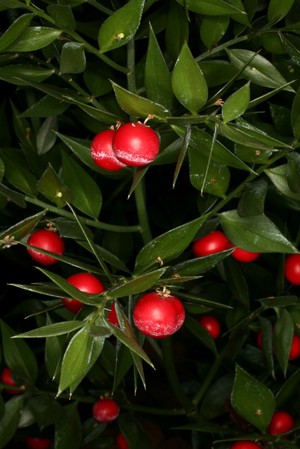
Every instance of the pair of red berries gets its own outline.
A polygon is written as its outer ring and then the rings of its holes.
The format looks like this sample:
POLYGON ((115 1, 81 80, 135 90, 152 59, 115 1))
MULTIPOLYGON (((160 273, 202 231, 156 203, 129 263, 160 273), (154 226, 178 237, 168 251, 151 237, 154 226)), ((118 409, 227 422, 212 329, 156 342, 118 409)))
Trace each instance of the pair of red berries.
MULTIPOLYGON (((120 407, 117 401, 111 398, 102 398, 94 403, 92 411, 93 418, 97 421, 103 424, 108 424, 114 421, 118 418, 120 411, 120 407)), ((118 449, 130 449, 127 441, 123 434, 119 432, 116 437, 116 442, 118 449)))
POLYGON ((117 171, 129 166, 135 166, 137 167, 146 165, 152 162, 156 157, 159 151, 160 145, 160 140, 158 134, 151 128, 145 124, 138 122, 128 122, 120 126, 116 129, 111 128, 98 133, 91 142, 91 156, 95 163, 103 169, 110 171, 117 171))
MULTIPOLYGON (((192 248, 193 252, 196 257, 203 257, 221 252, 229 249, 235 247, 227 238, 225 234, 218 230, 216 230, 196 240, 193 244, 192 248)), ((231 256, 240 262, 251 262, 257 259, 261 254, 257 252, 252 252, 245 250, 241 248, 235 248, 231 254, 231 256)))

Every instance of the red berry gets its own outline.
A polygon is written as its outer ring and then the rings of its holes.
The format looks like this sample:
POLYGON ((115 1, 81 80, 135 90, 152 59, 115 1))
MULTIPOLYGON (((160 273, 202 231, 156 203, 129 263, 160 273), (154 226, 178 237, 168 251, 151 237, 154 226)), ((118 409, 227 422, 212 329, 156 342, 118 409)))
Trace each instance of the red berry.
POLYGON ((215 230, 203 237, 196 240, 193 244, 192 248, 193 252, 196 257, 202 257, 221 252, 230 248, 230 243, 224 233, 220 232, 222 231, 215 230))
MULTIPOLYGON (((251 262, 255 260, 260 257, 261 254, 257 252, 252 252, 245 250, 241 248, 236 248, 231 254, 232 257, 237 260, 237 261, 246 263, 251 262)), ((233 245, 230 246, 233 247, 233 245)))
POLYGON ((118 417, 120 410, 119 404, 114 400, 110 398, 106 398, 108 399, 101 399, 94 403, 93 407, 93 411, 92 411, 94 419, 102 423, 109 423, 113 421, 118 417))
MULTIPOLYGON (((13 380, 13 375, 12 370, 6 367, 7 368, 4 368, 0 374, 0 380, 4 385, 8 385, 12 386, 17 387, 17 385, 14 379, 13 380)), ((20 394, 21 391, 17 389, 16 390, 12 389, 5 389, 6 392, 12 394, 20 394)))
POLYGON ((300 285, 300 254, 293 254, 286 257, 284 271, 286 279, 291 283, 295 285, 300 285))
MULTIPOLYGON (((56 254, 63 255, 65 248, 64 241, 55 231, 49 230, 37 230, 31 234, 28 240, 28 244, 51 252, 56 254)), ((28 252, 33 259, 43 265, 51 265, 57 262, 56 258, 42 253, 34 249, 28 248, 27 249, 28 252)))
POLYGON ((261 446, 252 441, 248 440, 240 440, 242 441, 237 441, 233 443, 230 447, 230 449, 262 449, 261 446))
MULTIPOLYGON (((102 293, 105 289, 102 283, 97 277, 92 274, 83 272, 84 273, 77 273, 72 275, 67 278, 67 281, 78 289, 82 292, 93 294, 98 294, 102 293)), ((75 299, 67 298, 63 298, 62 301, 65 307, 72 312, 77 313, 82 308, 84 304, 79 301, 75 299)))
POLYGON ((116 438, 116 441, 118 449, 129 449, 129 445, 128 445, 127 441, 121 432, 119 432, 116 438))
POLYGON ((257 345, 259 348, 259 349, 263 350, 262 334, 262 333, 261 329, 260 332, 259 330, 256 337, 257 345))
POLYGON ((161 338, 169 336, 178 331, 183 324, 185 319, 185 310, 181 301, 176 297, 170 294, 162 292, 150 292, 141 297, 134 306, 133 313, 133 319, 136 326, 140 332, 150 337, 161 338))
POLYGON ((53 442, 49 439, 45 438, 31 437, 27 437, 25 441, 26 447, 29 449, 48 449, 52 443, 53 442))
POLYGON ((292 341, 289 357, 289 360, 293 360, 299 357, 300 355, 300 338, 298 335, 294 335, 292 341))
POLYGON ((112 324, 116 326, 119 326, 119 324, 116 312, 115 303, 112 303, 112 305, 107 317, 107 320, 112 324))
POLYGON ((138 122, 130 122, 120 126, 116 131, 112 141, 113 150, 116 156, 120 161, 129 166, 143 166, 152 162, 156 157, 159 151, 160 145, 160 140, 158 134, 153 129, 148 126, 138 122))
POLYGON ((217 339, 219 336, 221 331, 221 327, 219 322, 215 316, 207 314, 203 315, 201 315, 198 320, 201 325, 208 331, 213 339, 217 339))
POLYGON ((272 435, 276 435, 288 432, 295 428, 295 421, 293 417, 288 413, 284 411, 276 411, 273 415, 269 424, 268 429, 268 433, 272 435))
POLYGON ((127 166, 117 159, 114 153, 112 146, 112 142, 115 132, 112 128, 101 132, 97 134, 94 138, 91 143, 91 156, 94 162, 100 167, 106 170, 113 171, 117 171, 127 166))

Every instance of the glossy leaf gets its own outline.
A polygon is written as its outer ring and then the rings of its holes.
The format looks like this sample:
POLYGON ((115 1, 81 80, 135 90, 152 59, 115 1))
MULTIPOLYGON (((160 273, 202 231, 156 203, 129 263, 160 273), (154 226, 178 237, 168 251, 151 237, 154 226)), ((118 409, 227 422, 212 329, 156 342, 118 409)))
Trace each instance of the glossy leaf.
POLYGON ((126 4, 117 10, 104 21, 99 31, 98 40, 100 51, 102 53, 118 48, 128 43, 134 36, 139 26, 144 6, 144 0, 131 0, 126 4))
POLYGON ((72 196, 70 191, 64 184, 61 179, 54 170, 50 164, 49 166, 38 181, 37 185, 39 192, 43 194, 49 200, 57 205, 57 207, 63 207, 66 203, 71 201, 72 196))
POLYGON ((229 169, 226 165, 222 165, 218 163, 200 155, 198 150, 190 147, 189 152, 190 179, 191 183, 197 190, 215 195, 224 198, 230 182, 230 173, 229 169))
POLYGON ((145 85, 148 99, 165 106, 168 110, 171 108, 173 101, 173 95, 171 81, 171 76, 167 65, 152 28, 150 26, 149 42, 146 56, 145 69, 145 85))
POLYGON ((54 4, 52 5, 48 5, 47 10, 50 15, 54 20, 57 27, 66 31, 74 31, 76 27, 76 23, 70 5, 58 4, 54 4))
POLYGON ((64 407, 60 416, 58 416, 55 424, 55 428, 54 449, 66 449, 71 446, 74 449, 79 449, 81 446, 82 430, 82 426, 80 417, 78 409, 78 402, 74 402, 64 407))
POLYGON ((300 52, 297 46, 296 46, 288 39, 282 34, 280 34, 280 39, 286 52, 290 55, 291 59, 295 65, 300 66, 300 52))
POLYGON ((205 273, 214 267, 220 262, 227 258, 231 254, 232 250, 231 249, 222 252, 203 257, 196 258, 184 261, 178 264, 171 268, 171 271, 175 277, 180 276, 180 277, 198 275, 205 273))
POLYGON ((240 303, 246 310, 249 310, 249 300, 250 298, 248 286, 243 272, 238 262, 231 258, 227 258, 224 262, 224 268, 225 274, 229 284, 229 287, 233 294, 236 301, 240 303))
POLYGON ((134 116, 139 117, 146 118, 150 115, 162 120, 169 115, 169 112, 164 106, 133 93, 127 90, 113 82, 112 84, 115 95, 118 103, 121 108, 127 113, 134 116))
POLYGON ((35 14, 28 13, 20 16, 6 29, 3 33, 0 38, 0 52, 2 52, 8 48, 26 31, 30 24, 35 14))
MULTIPOLYGON (((238 70, 242 69, 247 62, 251 61, 249 65, 243 70, 243 75, 255 84, 266 87, 271 88, 277 88, 287 83, 285 79, 277 69, 271 62, 261 55, 257 54, 250 50, 240 49, 232 49, 227 51, 228 55, 231 62, 238 70)), ((292 92, 294 92, 293 88, 289 86, 285 86, 285 90, 292 92)))
POLYGON ((273 335, 273 346, 274 352, 278 360, 284 375, 286 376, 289 360, 289 356, 293 337, 294 333, 294 325, 293 320, 291 316, 287 310, 283 308, 280 311, 280 313, 274 326, 273 335))
POLYGON ((1 244, 5 246, 7 242, 8 238, 12 238, 17 241, 21 240, 30 233, 39 222, 45 215, 46 211, 41 211, 34 215, 30 216, 14 225, 4 231, 0 234, 1 244))
POLYGON ((37 192, 36 185, 37 180, 33 173, 29 170, 25 164, 24 158, 15 151, 15 156, 13 161, 11 155, 12 150, 10 149, 5 150, 3 149, 0 154, 5 166, 5 176, 10 183, 17 189, 26 194, 35 196, 37 192))
POLYGON ((295 96, 292 104, 291 115, 291 123, 294 135, 298 140, 300 137, 300 89, 298 89, 295 96))
POLYGON ((236 412, 249 423, 256 427, 259 431, 265 432, 275 410, 276 403, 273 394, 269 388, 236 364, 235 376, 231 398, 232 405, 236 412))
POLYGON ((64 350, 64 341, 62 341, 62 337, 50 337, 46 339, 45 348, 45 366, 49 375, 53 380, 57 378, 59 373, 59 369, 61 364, 62 359, 64 350))
POLYGON ((244 11, 237 8, 229 2, 222 0, 177 0, 181 5, 186 6, 188 10, 201 14, 206 15, 210 15, 214 16, 219 15, 227 15, 239 13, 244 14, 244 11))
POLYGON ((105 338, 99 337, 91 336, 89 326, 86 326, 81 329, 72 337, 64 354, 62 363, 60 381, 58 391, 58 395, 68 388, 70 388, 70 393, 72 394, 74 390, 74 384, 82 380, 94 364, 101 353, 105 338))
POLYGON ((237 211, 235 210, 225 212, 221 213, 221 223, 225 233, 231 242, 236 246, 252 252, 292 253, 296 253, 299 251, 294 246, 281 232, 276 226, 267 216, 263 215, 243 217, 238 216, 237 211))
POLYGON ((53 148, 54 145, 56 141, 57 137, 54 131, 57 130, 57 121, 56 117, 48 117, 42 124, 37 134, 36 143, 38 154, 41 155, 46 153, 53 148))
POLYGON ((44 118, 52 116, 56 116, 61 114, 69 107, 69 103, 62 102, 55 98, 47 95, 45 96, 25 110, 19 115, 22 117, 42 117, 44 118))
POLYGON ((287 0, 283 2, 279 0, 270 0, 268 7, 268 17, 269 21, 275 23, 279 21, 285 17, 287 15, 294 3, 294 0, 287 0))
POLYGON ((97 184, 91 176, 72 158, 64 151, 62 154, 62 159, 63 179, 65 184, 73 194, 71 203, 78 209, 89 216, 96 218, 99 216, 102 204, 102 194, 97 184))
POLYGON ((53 69, 38 67, 40 66, 34 66, 30 64, 8 64, 0 67, 0 79, 7 82, 21 86, 27 84, 32 81, 41 82, 53 75, 54 71, 53 69))
POLYGON ((3 355, 7 366, 17 375, 23 378, 27 382, 34 384, 37 377, 38 372, 38 368, 36 359, 32 350, 25 341, 12 339, 12 338, 16 333, 5 322, 1 320, 0 322, 2 338, 3 355))
POLYGON ((300 201, 300 194, 292 191, 288 183, 287 172, 287 164, 286 164, 265 170, 265 172, 268 177, 281 194, 286 196, 287 197, 297 201, 300 201))
POLYGON ((183 46, 173 69, 172 76, 172 85, 175 96, 182 105, 193 114, 197 114, 200 109, 206 104, 208 96, 208 90, 206 81, 202 72, 199 66, 195 61, 193 56, 186 42, 183 46))
POLYGON ((247 109, 249 105, 250 97, 250 86, 249 82, 235 92, 228 98, 226 100, 223 105, 222 110, 223 121, 226 123, 234 120, 243 114, 247 109))
POLYGON ((238 215, 242 217, 262 215, 264 212, 264 208, 266 196, 268 188, 268 183, 263 179, 259 179, 253 182, 246 185, 243 193, 239 201, 237 211, 238 215))
POLYGON ((209 50, 216 45, 226 32, 230 21, 228 16, 225 15, 221 16, 203 16, 200 26, 200 36, 202 41, 209 50))
POLYGON ((189 245, 197 232, 201 227, 205 220, 205 217, 201 217, 171 230, 157 237, 143 247, 137 255, 135 266, 135 272, 139 273, 146 270, 150 267, 161 263, 160 260, 164 264, 170 260, 180 255, 189 245), (175 241, 177 245, 173 245, 175 241))
POLYGON ((66 42, 63 46, 61 53, 60 66, 60 70, 59 68, 61 74, 69 73, 73 74, 77 73, 81 73, 85 70, 86 64, 86 58, 84 48, 85 48, 84 44, 79 43, 75 42, 66 42))
POLYGON ((189 29, 188 20, 185 14, 182 13, 182 9, 180 5, 176 2, 172 2, 169 6, 166 26, 165 35, 166 47, 168 52, 171 56, 173 60, 176 60, 179 54, 184 43, 188 41, 189 33, 189 29))
POLYGON ((19 422, 21 415, 21 410, 24 402, 24 398, 21 394, 21 396, 17 396, 10 399, 5 403, 5 408, 4 413, 0 421, 0 449, 7 447, 7 445, 14 436, 17 430, 19 422))
POLYGON ((78 329, 84 325, 84 321, 75 320, 77 321, 66 321, 52 324, 40 327, 14 336, 13 338, 45 338, 50 337, 67 334, 68 333, 78 329))
POLYGON ((300 155, 296 152, 292 152, 287 155, 288 162, 287 167, 287 181, 291 191, 297 194, 300 194, 300 186, 299 182, 300 174, 300 155))
POLYGON ((279 390, 276 395, 276 401, 277 405, 279 408, 283 406, 287 401, 287 400, 295 394, 298 388, 299 383, 300 379, 300 369, 296 369, 282 385, 281 385, 279 390))
POLYGON ((7 51, 12 52, 28 52, 38 50, 43 48, 47 46, 57 39, 62 34, 62 30, 57 29, 48 27, 29 27, 23 32, 21 36, 12 43, 7 49, 7 51))

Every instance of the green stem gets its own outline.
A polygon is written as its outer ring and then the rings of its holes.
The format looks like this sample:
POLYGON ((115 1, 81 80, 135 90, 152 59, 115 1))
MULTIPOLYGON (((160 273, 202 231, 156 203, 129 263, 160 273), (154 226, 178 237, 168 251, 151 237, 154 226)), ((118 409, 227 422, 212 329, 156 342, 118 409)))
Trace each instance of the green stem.
MULTIPOLYGON (((140 225, 126 226, 116 225, 104 223, 97 220, 88 219, 80 216, 80 221, 84 224, 95 228, 121 233, 142 232, 142 229, 140 225)), ((67 211, 48 204, 33 197, 25 196, 25 201, 36 205, 56 214, 69 219, 74 220, 73 214, 67 211)))
POLYGON ((184 408, 187 416, 190 416, 196 413, 196 407, 194 403, 188 398, 183 390, 180 382, 178 377, 173 355, 172 346, 172 338, 164 338, 162 341, 163 358, 164 360, 165 368, 169 382, 173 392, 177 398, 184 408))
POLYGON ((149 224, 147 211, 145 198, 144 185, 144 179, 142 179, 137 185, 134 191, 136 205, 140 227, 142 231, 142 236, 144 244, 148 243, 152 240, 152 236, 150 226, 149 224))

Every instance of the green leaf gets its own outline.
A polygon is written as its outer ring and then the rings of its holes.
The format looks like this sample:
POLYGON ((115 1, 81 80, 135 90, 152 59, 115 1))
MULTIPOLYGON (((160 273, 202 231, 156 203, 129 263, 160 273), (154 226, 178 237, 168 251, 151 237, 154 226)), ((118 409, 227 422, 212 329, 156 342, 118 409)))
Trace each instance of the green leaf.
POLYGON ((230 171, 228 167, 200 155, 198 149, 190 148, 188 152, 189 156, 190 178, 191 183, 197 190, 215 195, 224 198, 230 182, 230 171))
POLYGON ((279 362, 281 368, 283 372, 284 376, 286 376, 289 360, 289 356, 293 338, 294 334, 294 325, 293 320, 290 314, 285 308, 281 309, 273 330, 273 346, 274 352, 279 362))
POLYGON ((265 173, 272 182, 276 188, 280 193, 281 194, 298 202, 300 202, 300 194, 292 191, 288 183, 287 172, 288 169, 286 164, 272 168, 268 169, 265 170, 265 173))
POLYGON ((276 403, 273 394, 269 388, 261 382, 256 379, 236 364, 235 376, 231 398, 231 402, 234 409, 241 417, 261 431, 265 432, 275 410, 276 403))
POLYGON ((47 370, 49 375, 53 380, 57 378, 63 355, 64 345, 64 341, 62 341, 62 337, 51 337, 46 339, 45 348, 45 366, 47 370))
POLYGON ((226 277, 229 287, 233 294, 235 299, 247 310, 249 310, 249 291, 248 286, 243 272, 238 262, 231 258, 227 258, 224 262, 224 269, 226 277))
POLYGON ((7 82, 21 86, 24 85, 24 86, 28 85, 28 82, 41 82, 45 80, 55 73, 53 69, 52 69, 35 66, 31 64, 8 64, 0 67, 0 79, 7 82))
POLYGON ((173 101, 173 95, 171 81, 171 76, 167 65, 152 28, 150 26, 149 42, 146 56, 145 71, 145 85, 148 98, 156 103, 163 105, 168 109, 171 108, 173 101))
POLYGON ((274 24, 282 19, 287 15, 294 3, 294 0, 286 0, 283 2, 279 0, 270 0, 268 7, 268 20, 274 24))
POLYGON ((43 97, 20 114, 20 117, 40 117, 40 118, 52 116, 57 116, 64 113, 69 106, 69 104, 61 101, 51 96, 46 95, 43 97))
POLYGON ((76 25, 76 23, 70 5, 58 4, 56 5, 52 4, 54 5, 49 5, 47 6, 47 10, 49 14, 54 20, 57 27, 66 31, 75 31, 76 25))
POLYGON ((291 115, 291 123, 294 135, 298 140, 300 137, 300 88, 298 88, 292 104, 291 115))
POLYGON ((205 217, 201 217, 171 230, 157 237, 143 247, 137 255, 135 266, 135 272, 139 273, 146 270, 150 267, 157 264, 164 263, 178 256, 187 248, 202 225, 205 221, 205 217), (176 242, 176 245, 173 243, 176 242))
MULTIPOLYGON (((270 88, 278 88, 287 83, 285 79, 272 63, 264 57, 250 50, 240 49, 227 50, 227 52, 230 60, 234 67, 236 67, 239 71, 249 61, 251 61, 243 71, 243 75, 255 84, 270 88)), ((284 90, 294 92, 294 89, 290 86, 286 86, 284 90)))
POLYGON ((39 222, 45 215, 46 211, 41 211, 36 214, 25 219, 12 226, 1 233, 0 234, 0 240, 1 238, 0 244, 3 246, 9 245, 9 238, 13 238, 15 240, 19 241, 29 234, 39 222))
POLYGON ((7 366, 17 375, 21 377, 28 382, 34 383, 37 377, 38 369, 37 362, 33 352, 26 342, 22 340, 16 340, 11 338, 16 334, 4 321, 0 320, 1 331, 2 337, 2 345, 4 358, 7 366))
POLYGON ((22 192, 31 196, 35 196, 37 192, 36 185, 37 179, 27 167, 25 164, 24 158, 16 152, 13 159, 12 159, 11 155, 12 149, 1 149, 0 154, 5 166, 5 176, 10 183, 16 188, 22 192))
POLYGON ((292 397, 297 391, 299 385, 300 379, 300 369, 295 370, 285 382, 281 384, 280 388, 276 395, 276 399, 277 407, 280 408, 286 403, 288 399, 292 397))
POLYGON ((110 289, 105 292, 105 297, 112 299, 116 299, 122 297, 136 294, 141 293, 151 288, 156 284, 159 279, 165 272, 167 268, 160 268, 162 269, 155 270, 147 273, 143 275, 130 280, 118 286, 114 287, 110 289))
POLYGON ((86 326, 81 329, 72 337, 64 354, 62 363, 60 381, 57 395, 59 395, 69 387, 71 396, 77 385, 86 375, 99 357, 101 353, 105 338, 101 337, 91 336, 89 326, 86 326))
POLYGON ((85 45, 80 43, 74 42, 66 42, 63 46, 61 53, 60 66, 60 70, 59 68, 61 74, 72 73, 72 74, 84 72, 86 66, 85 45))
POLYGON ((128 43, 134 36, 139 26, 143 11, 145 0, 131 0, 126 4, 117 10, 104 21, 99 31, 98 40, 100 51, 102 53, 118 48, 128 43))
POLYGON ((236 7, 230 3, 226 1, 222 0, 175 0, 179 3, 184 6, 189 10, 200 14, 216 16, 221 15, 235 14, 238 13, 245 14, 245 12, 236 7))
POLYGON ((180 5, 174 1, 169 4, 165 35, 166 48, 173 60, 176 60, 180 52, 184 42, 188 42, 189 32, 189 26, 188 19, 186 15, 182 13, 182 9, 180 5))
POLYGON ((4 51, 11 45, 26 31, 30 24, 34 16, 35 15, 31 13, 27 13, 29 14, 24 14, 17 18, 3 33, 0 38, 0 52, 4 51))
POLYGON ((206 104, 208 96, 208 89, 206 81, 202 72, 199 66, 195 61, 193 56, 187 44, 185 42, 184 44, 173 69, 172 76, 172 85, 175 96, 182 105, 193 114, 197 114, 200 109, 206 104))
POLYGON ((54 449, 66 449, 72 447, 72 449, 78 449, 81 447, 82 433, 82 426, 80 417, 78 409, 78 403, 74 402, 69 405, 64 406, 61 414, 57 418, 55 425, 55 430, 54 449))
POLYGON ((269 218, 264 215, 242 217, 238 216, 236 209, 219 214, 221 217, 221 223, 225 233, 228 238, 235 246, 240 247, 248 251, 266 253, 266 252, 279 253, 298 253, 297 249, 281 232, 269 218))
POLYGON ((65 152, 62 152, 62 157, 63 179, 65 184, 72 193, 72 199, 71 203, 82 212, 94 218, 98 218, 102 205, 102 194, 97 184, 87 171, 65 152))
POLYGON ((0 182, 1 184, 5 171, 5 167, 3 162, 1 158, 0 161, 0 182))
POLYGON ((243 193, 239 201, 237 211, 239 216, 243 217, 252 216, 263 215, 264 211, 265 200, 268 189, 268 183, 263 179, 259 179, 253 182, 246 185, 243 193))
POLYGON ((5 403, 5 408, 3 417, 0 420, 0 449, 5 448, 9 442, 14 436, 17 430, 20 418, 21 418, 21 411, 24 401, 23 395, 19 396, 16 396, 12 398, 5 403))
POLYGON ((185 321, 184 325, 188 330, 191 333, 206 347, 211 350, 214 354, 217 354, 217 350, 216 345, 214 340, 211 336, 210 334, 199 322, 187 315, 185 319, 185 321))
POLYGON ((55 133, 53 131, 57 130, 57 118, 55 117, 48 117, 42 124, 37 134, 36 140, 36 144, 39 156, 40 155, 47 153, 55 144, 57 137, 55 133))
POLYGON ((62 34, 62 30, 54 29, 56 28, 44 27, 37 26, 35 27, 30 27, 25 30, 20 37, 13 42, 6 50, 10 52, 28 52, 38 50, 43 48, 47 46, 57 39, 62 34))
POLYGON ((121 108, 127 113, 134 116, 139 117, 146 118, 150 115, 162 120, 169 115, 169 112, 164 106, 137 95, 112 82, 113 89, 118 103, 121 108))
POLYGON ((231 249, 218 253, 203 257, 191 259, 192 260, 187 260, 178 264, 171 268, 171 272, 177 277, 178 275, 181 277, 199 275, 205 273, 214 267, 220 262, 226 258, 231 254, 232 250, 231 249))
POLYGON ((65 321, 48 325, 42 326, 36 329, 31 330, 14 336, 13 338, 45 338, 50 337, 67 334, 68 333, 78 329, 85 324, 83 321, 75 320, 77 321, 65 321))
POLYGON ((241 116, 247 109, 249 105, 250 97, 250 84, 249 82, 232 94, 230 97, 226 99, 222 108, 222 113, 224 123, 232 121, 241 116))
POLYGON ((288 162, 287 167, 287 181, 291 191, 297 194, 300 194, 300 186, 299 182, 300 176, 300 155, 296 152, 292 152, 287 155, 288 162))
POLYGON ((222 16, 204 16, 201 21, 200 28, 200 36, 202 41, 209 50, 216 45, 226 32, 229 25, 230 20, 228 16, 224 15, 222 16))
POLYGON ((72 197, 70 190, 65 186, 61 179, 54 170, 50 164, 38 181, 37 185, 39 192, 43 194, 47 199, 56 204, 57 207, 62 208, 67 203, 71 201, 72 197))

